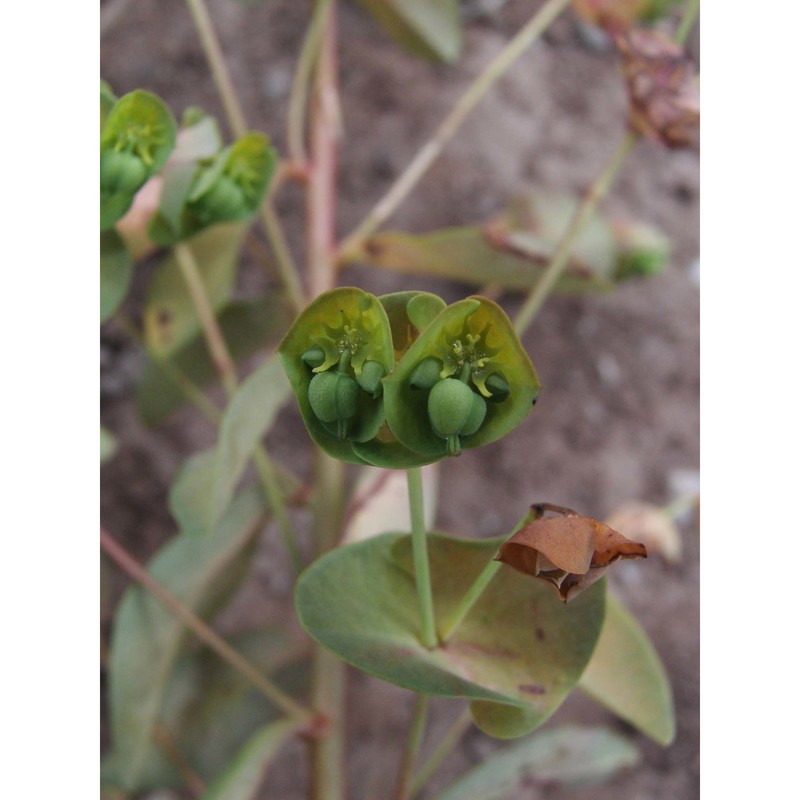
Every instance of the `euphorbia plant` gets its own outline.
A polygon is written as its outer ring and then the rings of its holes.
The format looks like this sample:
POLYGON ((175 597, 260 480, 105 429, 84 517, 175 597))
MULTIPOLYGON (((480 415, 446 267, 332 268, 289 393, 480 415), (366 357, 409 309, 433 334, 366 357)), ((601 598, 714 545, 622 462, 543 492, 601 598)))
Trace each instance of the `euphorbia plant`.
MULTIPOLYGON (((184 784, 196 795, 234 799, 257 797, 259 779, 286 739, 299 734, 309 745, 310 791, 315 800, 344 798, 344 663, 417 693, 416 709, 394 796, 402 800, 419 791, 445 751, 417 759, 429 695, 466 698, 474 725, 495 738, 520 738, 542 725, 577 686, 662 745, 675 733, 670 691, 661 663, 643 632, 600 578, 617 558, 646 555, 643 546, 576 512, 520 497, 516 529, 488 540, 431 532, 425 522, 423 467, 436 463, 445 476, 453 458, 480 459, 481 449, 523 426, 540 394, 539 377, 519 339, 551 290, 612 288, 615 282, 655 271, 664 259, 663 239, 649 230, 619 228, 594 213, 639 132, 673 145, 688 140, 692 118, 691 91, 658 84, 659 103, 648 105, 632 92, 631 129, 584 199, 530 199, 495 216, 486 226, 416 234, 377 232, 489 87, 568 4, 568 0, 549 0, 482 73, 372 213, 339 243, 333 236, 336 132, 330 97, 335 97, 336 2, 316 2, 292 90, 287 153, 278 153, 264 133, 248 130, 202 0, 188 0, 234 135, 226 145, 213 118, 194 108, 178 123, 161 99, 140 89, 117 99, 106 84, 101 89, 101 318, 116 314, 126 294, 135 258, 160 246, 172 249, 152 276, 139 333, 124 315, 117 320, 140 335, 148 354, 138 396, 144 417, 154 422, 187 398, 219 428, 216 445, 187 459, 170 490, 170 507, 181 531, 144 570, 104 531, 103 551, 144 587, 128 591, 116 612, 109 661, 112 749, 103 773, 107 791, 135 795, 151 788, 184 784), (300 624, 315 642, 312 655, 275 630, 225 641, 207 622, 243 580, 267 517, 275 519, 297 576, 293 599, 300 624), (356 286, 338 286, 340 268, 357 259, 403 272, 425 273, 529 290, 513 323, 496 301, 477 293, 452 303, 415 288, 378 297, 356 286), (348 492, 343 466, 407 471, 409 526, 388 514, 381 531, 361 541, 349 541, 342 514, 348 492), (234 301, 237 254, 255 217, 260 218, 278 265, 283 293, 234 301), (315 481, 309 488, 268 452, 262 441, 292 393, 315 450, 315 481), (295 177, 307 190, 308 270, 297 270, 271 203, 273 192, 295 177), (240 382, 240 359, 267 344, 273 352, 240 382), (300 536, 292 504, 312 510, 311 541, 300 536), (202 389, 217 377, 227 403, 221 411, 202 389), (189 628, 222 662, 185 645, 189 628), (259 485, 236 491, 251 460, 259 485)), ((363 3, 387 31, 410 51, 452 61, 461 45, 456 2, 363 3)), ((605 27, 633 69, 637 37, 628 28, 666 12, 671 4, 594 2, 576 3, 579 13, 605 27)), ((631 745, 602 730, 589 737, 569 730, 559 746, 609 753, 619 766, 631 759, 631 745)), ((533 737, 505 756, 534 761, 541 740, 533 737)), ((469 776, 441 797, 468 797, 469 776)), ((694 15, 691 6, 677 38, 684 37, 694 15)))

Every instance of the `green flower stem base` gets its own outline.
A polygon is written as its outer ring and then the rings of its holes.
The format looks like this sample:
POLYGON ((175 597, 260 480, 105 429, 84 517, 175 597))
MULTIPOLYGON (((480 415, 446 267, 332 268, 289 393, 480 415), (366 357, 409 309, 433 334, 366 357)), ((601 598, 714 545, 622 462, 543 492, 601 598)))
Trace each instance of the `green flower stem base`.
POLYGON ((409 504, 412 526, 412 546, 414 567, 420 611, 421 641, 426 648, 431 649, 437 645, 432 595, 424 516, 424 504, 421 472, 420 468, 407 469, 409 504))
MULTIPOLYGON (((486 565, 465 594, 461 601, 448 620, 441 633, 441 643, 447 642, 480 597, 500 568, 501 562, 492 559, 486 565)), ((508 536, 512 536, 531 520, 534 512, 529 511, 517 524, 508 536)))

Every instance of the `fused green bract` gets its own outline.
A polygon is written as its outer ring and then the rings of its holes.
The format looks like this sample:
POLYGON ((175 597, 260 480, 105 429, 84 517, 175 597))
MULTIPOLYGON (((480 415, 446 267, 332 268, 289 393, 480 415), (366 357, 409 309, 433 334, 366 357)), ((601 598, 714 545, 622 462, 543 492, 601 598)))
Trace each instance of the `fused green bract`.
POLYGON ((387 423, 396 439, 407 448, 430 461, 496 440, 514 429, 529 412, 540 388, 538 378, 507 317, 499 306, 486 298, 472 297, 453 304, 438 314, 404 355, 393 372, 383 381, 387 423))
POLYGON ((311 437, 331 455, 347 462, 397 468, 416 467, 502 437, 526 417, 540 389, 536 373, 504 312, 491 300, 475 297, 447 306, 437 296, 419 292, 404 292, 377 298, 357 288, 338 288, 319 297, 297 319, 278 349, 311 437))
POLYGON ((302 416, 312 438, 329 454, 344 461, 361 464, 370 463, 355 453, 354 445, 375 439, 384 420, 383 401, 379 388, 380 378, 394 367, 394 357, 388 318, 378 298, 357 288, 338 288, 322 295, 309 305, 294 322, 279 348, 281 359, 297 399, 302 416))
POLYGON ((176 125, 170 110, 156 95, 140 89, 125 95, 109 107, 112 94, 101 86, 100 190, 101 212, 101 230, 108 230, 128 210, 136 193, 148 179, 157 173, 166 162, 175 145, 176 125))
POLYGON ((185 239, 214 224, 245 220, 254 215, 262 203, 274 171, 277 155, 266 136, 257 132, 250 132, 211 157, 173 165, 165 171, 163 188, 159 210, 152 221, 149 231, 151 238, 159 244, 168 245, 185 239))

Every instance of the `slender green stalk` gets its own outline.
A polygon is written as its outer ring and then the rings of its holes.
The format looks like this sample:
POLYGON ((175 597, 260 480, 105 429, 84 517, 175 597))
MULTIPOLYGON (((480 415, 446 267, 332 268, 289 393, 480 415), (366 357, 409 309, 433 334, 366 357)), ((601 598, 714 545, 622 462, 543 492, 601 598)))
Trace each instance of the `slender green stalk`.
POLYGON ((532 18, 485 68, 464 93, 437 129, 432 137, 419 151, 393 185, 351 234, 346 237, 340 248, 339 263, 343 264, 358 258, 365 240, 381 226, 404 200, 436 159, 470 113, 496 82, 569 4, 571 0, 548 0, 532 18))
POLYGON ((180 241, 174 248, 176 259, 201 323, 210 355, 229 398, 235 394, 237 387, 236 369, 208 296, 193 253, 186 243, 180 241))
POLYGON ((160 601, 172 614, 182 622, 202 641, 210 647, 228 664, 251 682, 264 696, 290 716, 308 718, 311 713, 283 691, 232 647, 199 617, 176 598, 158 581, 109 534, 101 528, 100 537, 102 550, 127 574, 160 601))
POLYGON ((514 328, 519 337, 524 334, 567 265, 573 247, 578 236, 595 211, 598 204, 607 193, 623 162, 638 139, 638 134, 629 131, 615 151, 606 167, 589 188, 564 233, 548 266, 524 302, 514 321, 514 328))
MULTIPOLYGON (((209 299, 193 253, 186 243, 180 242, 175 247, 176 259, 198 315, 210 355, 217 369, 229 400, 233 398, 238 388, 238 382, 235 365, 209 299)), ((264 447, 260 445, 254 453, 253 457, 271 510, 276 520, 283 539, 289 551, 295 570, 300 571, 302 562, 282 491, 279 485, 275 469, 264 447)))
MULTIPOLYGON (((455 610, 452 612, 443 629, 440 638, 443 643, 449 639, 477 601, 483 592, 487 588, 494 576, 501 567, 501 563, 493 558, 486 565, 462 598, 455 610)), ((511 536, 517 532, 533 518, 532 511, 528 511, 508 535, 511 536)))
POLYGON ((428 696, 423 694, 417 694, 415 706, 404 753, 394 800, 409 800, 412 791, 411 786, 413 771, 423 739, 427 717, 429 702, 428 696))
POLYGON ((426 648, 430 649, 436 646, 437 641, 428 555, 424 511, 424 500, 421 468, 409 468, 407 473, 409 501, 412 529, 412 548, 420 615, 420 638, 426 648))
POLYGON ((260 209, 260 218, 275 257, 279 276, 295 311, 299 312, 305 305, 304 291, 299 278, 299 272, 293 258, 274 207, 271 193, 265 200, 260 209))
POLYGON ((302 556, 300 552, 286 506, 284 495, 279 483, 274 462, 270 459, 264 447, 258 447, 253 454, 253 461, 260 478, 270 509, 275 517, 278 524, 278 530, 290 556, 295 573, 299 574, 304 565, 302 556))
POLYGON ((131 319, 122 312, 117 312, 115 319, 117 323, 130 338, 138 345, 147 351, 153 361, 163 374, 173 382, 191 404, 195 406, 204 416, 216 426, 221 422, 222 412, 209 399, 200 387, 191 380, 183 371, 167 358, 159 357, 147 348, 141 334, 131 319))
POLYGON ((464 734, 472 724, 472 716, 468 706, 458 717, 447 731, 441 741, 421 767, 417 771, 411 782, 411 797, 415 796, 427 783, 430 778, 456 746, 464 734))
POLYGON ((686 9, 682 18, 679 26, 673 38, 676 43, 680 45, 685 44, 686 40, 691 32, 697 18, 699 12, 700 0, 688 0, 686 9))
POLYGON ((238 138, 247 132, 247 126, 244 113, 233 85, 224 55, 210 17, 204 0, 185 0, 191 14, 212 74, 212 78, 224 107, 225 113, 234 136, 238 138))
POLYGON ((306 164, 307 160, 305 145, 305 117, 308 100, 308 89, 318 57, 324 33, 328 7, 332 0, 318 0, 315 5, 310 23, 302 47, 293 79, 289 100, 287 131, 287 143, 290 158, 298 164, 306 164))
MULTIPOLYGON (((229 125, 234 135, 238 138, 247 132, 246 118, 229 73, 226 61, 204 0, 185 0, 191 14, 218 93, 220 97, 229 125)), ((268 195, 260 209, 261 220, 275 256, 279 274, 290 301, 298 312, 305 304, 304 295, 297 268, 293 260, 272 203, 272 196, 268 195)))
POLYGON ((491 581, 501 566, 500 562, 491 559, 486 565, 464 596, 443 627, 440 636, 442 643, 447 642, 457 628, 472 608, 491 581))

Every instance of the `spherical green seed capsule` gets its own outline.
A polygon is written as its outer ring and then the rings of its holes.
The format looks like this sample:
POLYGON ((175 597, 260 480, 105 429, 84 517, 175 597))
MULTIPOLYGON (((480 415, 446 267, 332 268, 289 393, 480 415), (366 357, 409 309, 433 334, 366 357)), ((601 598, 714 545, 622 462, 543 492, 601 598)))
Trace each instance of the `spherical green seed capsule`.
POLYGON ((491 396, 489 399, 496 402, 499 402, 506 399, 510 392, 510 388, 504 377, 499 373, 494 373, 485 380, 485 385, 491 396))
POLYGON ((313 347, 301 355, 301 360, 313 369, 324 363, 326 357, 324 350, 320 347, 313 347))
POLYGON ((309 385, 308 394, 309 403, 314 413, 320 421, 330 424, 337 423, 337 434, 340 439, 345 439, 347 430, 346 421, 353 417, 358 409, 358 398, 360 390, 355 381, 347 375, 330 371, 317 374, 312 379, 309 385))
POLYGON ((441 379, 442 362, 436 357, 430 356, 421 361, 414 370, 411 375, 409 381, 412 387, 418 389, 430 389, 436 385, 441 379))
POLYGON ((474 393, 466 383, 454 378, 448 378, 438 382, 432 389, 428 398, 428 414, 431 425, 435 433, 443 439, 460 433, 472 414, 474 393))
POLYGON ((462 436, 469 436, 477 432, 481 426, 485 418, 487 410, 486 400, 480 395, 473 391, 472 407, 468 417, 459 433, 462 436))
POLYGON ((382 388, 381 379, 385 376, 386 371, 383 365, 376 361, 368 360, 362 366, 360 375, 356 375, 356 380, 360 387, 374 398, 378 397, 382 392, 382 388))
POLYGON ((147 167, 139 157, 131 153, 123 152, 109 151, 101 153, 101 190, 108 194, 131 194, 137 191, 143 184, 147 177, 147 167))
POLYGON ((204 194, 197 200, 195 208, 197 214, 204 220, 212 222, 235 220, 247 215, 249 210, 241 188, 236 182, 226 175, 221 175, 208 192, 204 194))

